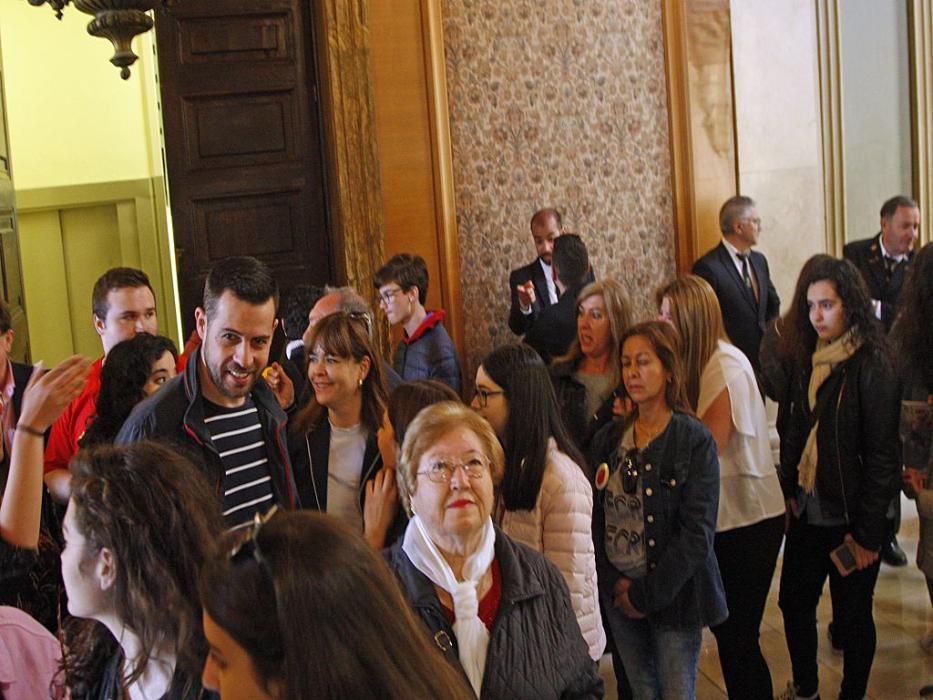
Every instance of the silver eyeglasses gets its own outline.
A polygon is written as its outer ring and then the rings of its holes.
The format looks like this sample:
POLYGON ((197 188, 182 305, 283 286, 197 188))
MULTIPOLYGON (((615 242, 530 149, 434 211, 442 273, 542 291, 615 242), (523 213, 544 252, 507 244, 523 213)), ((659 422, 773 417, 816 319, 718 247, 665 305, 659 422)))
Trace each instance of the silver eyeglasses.
POLYGON ((420 475, 426 475, 430 481, 437 483, 448 483, 457 469, 462 468, 468 478, 473 480, 482 478, 489 468, 489 462, 485 457, 475 456, 465 461, 439 460, 430 465, 428 469, 416 473, 420 475))

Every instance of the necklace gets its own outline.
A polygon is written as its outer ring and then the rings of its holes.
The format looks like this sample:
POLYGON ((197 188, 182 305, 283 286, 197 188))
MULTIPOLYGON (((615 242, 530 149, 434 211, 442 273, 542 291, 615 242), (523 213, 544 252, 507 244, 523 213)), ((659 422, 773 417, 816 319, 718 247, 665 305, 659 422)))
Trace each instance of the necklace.
MULTIPOLYGON (((661 433, 667 425, 671 418, 672 412, 667 412, 659 423, 655 426, 646 426, 638 420, 635 421, 635 432, 640 432, 643 439, 643 446, 645 446, 661 433)), ((636 436, 633 433, 633 438, 636 438, 636 446, 638 441, 636 436)))

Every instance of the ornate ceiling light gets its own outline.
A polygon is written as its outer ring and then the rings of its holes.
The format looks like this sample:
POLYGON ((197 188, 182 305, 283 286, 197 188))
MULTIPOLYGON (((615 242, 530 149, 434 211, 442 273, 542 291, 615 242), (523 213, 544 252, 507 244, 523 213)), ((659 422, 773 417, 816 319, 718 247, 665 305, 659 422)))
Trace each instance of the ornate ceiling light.
POLYGON ((125 81, 130 75, 130 67, 139 57, 131 50, 131 41, 136 35, 144 33, 152 28, 153 20, 147 13, 159 5, 164 4, 166 0, 27 0, 32 6, 49 4, 60 20, 65 6, 73 2, 76 9, 95 17, 87 26, 88 33, 97 37, 105 37, 111 41, 115 50, 111 63, 120 68, 120 75, 125 81))

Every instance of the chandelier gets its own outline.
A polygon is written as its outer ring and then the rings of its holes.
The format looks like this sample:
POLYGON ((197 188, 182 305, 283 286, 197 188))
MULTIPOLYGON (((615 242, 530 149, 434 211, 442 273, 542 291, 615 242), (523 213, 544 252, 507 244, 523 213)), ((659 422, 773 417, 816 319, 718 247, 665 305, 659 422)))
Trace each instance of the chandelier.
POLYGON ((94 17, 88 25, 86 30, 93 36, 107 38, 112 42, 115 50, 111 63, 120 68, 120 75, 125 80, 130 77, 130 67, 139 57, 131 50, 131 41, 135 36, 149 31, 153 26, 153 19, 146 13, 160 5, 165 4, 167 0, 28 0, 30 5, 37 6, 49 4, 60 20, 65 6, 71 3, 79 10, 94 17))

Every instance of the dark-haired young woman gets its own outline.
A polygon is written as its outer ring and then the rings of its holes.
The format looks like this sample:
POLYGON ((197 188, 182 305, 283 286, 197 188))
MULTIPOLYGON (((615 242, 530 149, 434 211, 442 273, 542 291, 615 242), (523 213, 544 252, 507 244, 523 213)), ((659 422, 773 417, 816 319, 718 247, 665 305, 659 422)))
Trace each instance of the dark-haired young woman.
POLYGON ((225 536, 201 575, 200 588, 204 602, 204 630, 211 648, 203 672, 204 686, 217 690, 223 700, 343 700, 349 698, 394 698, 467 700, 474 697, 465 682, 443 658, 440 651, 415 618, 386 565, 364 541, 336 519, 309 512, 275 513, 267 521, 225 536))
POLYGON ((476 374, 473 408, 487 419, 502 444, 505 454, 505 472, 498 490, 496 519, 502 530, 513 539, 541 552, 557 566, 570 590, 573 609, 592 658, 598 661, 606 648, 606 637, 600 618, 592 528, 593 491, 581 466, 585 462, 565 429, 546 367, 537 352, 527 345, 509 344, 498 348, 485 357, 476 374))
POLYGON ((156 698, 168 700, 193 700, 201 696, 199 677, 206 650, 201 627, 201 607, 197 589, 198 572, 224 525, 217 498, 203 476, 186 459, 156 443, 142 442, 119 448, 103 446, 80 451, 72 461, 72 493, 63 524, 62 572, 68 597, 68 611, 77 619, 65 626, 62 681, 73 699, 156 698))
POLYGON ((788 399, 791 403, 781 445, 781 481, 789 512, 779 598, 793 670, 793 684, 784 695, 789 698, 816 698, 818 693, 816 608, 828 576, 834 604, 833 643, 843 650, 844 665, 840 699, 861 698, 865 695, 877 640, 871 606, 879 568, 879 551, 885 537, 885 512, 900 483, 900 461, 898 431, 901 386, 887 358, 883 333, 872 313, 870 295, 858 271, 850 262, 828 258, 810 266, 800 285, 806 294, 796 299, 783 335, 786 355, 795 357, 795 371, 788 399), (844 576, 829 555, 844 544, 850 571, 844 576))
POLYGON ((177 349, 170 339, 162 336, 139 333, 134 338, 117 343, 109 352, 100 374, 100 390, 96 404, 96 415, 78 443, 83 447, 112 443, 124 422, 136 404, 159 389, 167 381, 176 375, 177 349))

